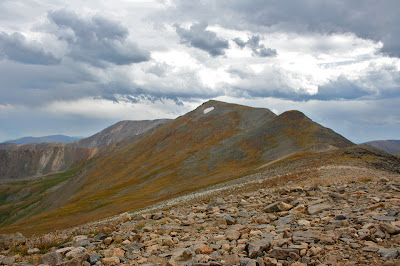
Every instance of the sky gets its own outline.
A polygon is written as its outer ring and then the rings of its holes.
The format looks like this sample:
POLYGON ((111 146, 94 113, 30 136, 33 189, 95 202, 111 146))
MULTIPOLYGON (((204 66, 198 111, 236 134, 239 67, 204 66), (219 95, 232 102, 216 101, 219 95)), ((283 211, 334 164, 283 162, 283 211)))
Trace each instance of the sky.
POLYGON ((211 99, 269 109, 278 115, 289 110, 299 110, 316 122, 330 128, 356 143, 384 139, 400 139, 400 0, 290 0, 286 1, 266 0, 203 0, 195 1, 171 0, 1 0, 0 5, 0 142, 26 136, 41 136, 57 134, 87 137, 121 120, 139 120, 178 117, 211 99))

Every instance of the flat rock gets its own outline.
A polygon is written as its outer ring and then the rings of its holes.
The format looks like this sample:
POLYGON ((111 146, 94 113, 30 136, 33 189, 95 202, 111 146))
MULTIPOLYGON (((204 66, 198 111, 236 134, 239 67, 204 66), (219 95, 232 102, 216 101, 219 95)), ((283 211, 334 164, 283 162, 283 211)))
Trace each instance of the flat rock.
POLYGON ((294 244, 309 243, 314 243, 314 242, 318 237, 318 235, 316 235, 310 232, 306 231, 297 231, 293 233, 293 238, 292 236, 293 242, 294 244))
POLYGON ((120 262, 120 258, 116 257, 107 257, 109 258, 104 258, 101 260, 104 265, 118 265, 120 262))
POLYGON ((41 257, 40 262, 41 264, 56 265, 62 262, 62 255, 59 253, 55 252, 52 252, 50 253, 45 254, 41 257))
POLYGON ((396 259, 398 257, 399 253, 397 249, 380 249, 378 252, 381 256, 387 259, 396 259))
POLYGON ((328 210, 330 210, 332 206, 330 204, 326 203, 320 203, 322 204, 317 204, 309 206, 307 210, 310 215, 314 215, 322 212, 328 210))
POLYGON ((281 248, 275 247, 272 251, 270 255, 271 255, 271 257, 282 260, 286 260, 289 256, 294 256, 290 253, 297 254, 295 255, 299 256, 299 250, 297 249, 285 248, 281 248))
POLYGON ((372 218, 379 221, 396 221, 396 217, 392 216, 373 216, 372 218))
POLYGON ((263 252, 267 250, 271 245, 271 239, 267 238, 268 239, 257 240, 259 241, 254 241, 247 243, 246 248, 249 257, 251 258, 255 258, 261 256, 263 256, 263 252))

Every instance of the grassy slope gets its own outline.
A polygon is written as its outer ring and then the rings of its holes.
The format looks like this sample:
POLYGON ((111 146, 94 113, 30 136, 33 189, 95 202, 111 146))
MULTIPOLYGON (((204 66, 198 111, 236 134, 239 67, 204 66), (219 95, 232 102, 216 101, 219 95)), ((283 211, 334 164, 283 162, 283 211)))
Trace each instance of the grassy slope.
MULTIPOLYGON (((22 221, 1 229, 6 232, 19 231, 26 233, 40 232, 69 227, 102 218, 125 211, 136 209, 204 187, 238 177, 253 170, 264 163, 309 146, 321 143, 340 146, 348 146, 352 143, 306 118, 302 113, 293 111, 277 116, 266 109, 258 109, 210 101, 188 114, 177 119, 137 142, 97 159, 86 171, 85 178, 76 194, 57 209, 34 216, 22 221), (203 110, 210 107, 216 107, 212 112, 204 115, 203 110)), ((54 193, 60 194, 68 192, 61 188, 54 193)), ((76 182, 79 176, 75 176, 68 183, 76 182)))

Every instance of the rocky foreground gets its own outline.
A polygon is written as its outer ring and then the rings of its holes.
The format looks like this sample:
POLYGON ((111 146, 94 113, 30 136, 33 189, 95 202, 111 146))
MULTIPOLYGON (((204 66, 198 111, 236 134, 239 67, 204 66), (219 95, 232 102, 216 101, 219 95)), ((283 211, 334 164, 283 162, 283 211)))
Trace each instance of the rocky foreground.
POLYGON ((176 206, 167 210, 138 214, 122 214, 116 219, 39 237, 26 239, 20 234, 0 237, 0 264, 11 265, 194 265, 370 265, 400 265, 400 179, 383 177, 374 180, 366 179, 362 181, 344 182, 332 185, 317 185, 298 187, 289 187, 274 189, 261 188, 248 192, 238 191, 232 194, 206 199, 191 205, 176 206))

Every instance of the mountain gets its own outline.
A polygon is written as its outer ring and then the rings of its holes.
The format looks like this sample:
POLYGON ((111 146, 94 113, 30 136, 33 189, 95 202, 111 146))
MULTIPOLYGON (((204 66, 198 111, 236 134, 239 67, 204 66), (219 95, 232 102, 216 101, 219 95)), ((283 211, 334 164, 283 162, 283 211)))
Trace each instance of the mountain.
POLYGON ((113 125, 90 137, 79 140, 73 143, 72 146, 80 147, 85 148, 96 148, 107 145, 123 141, 133 136, 137 136, 146 132, 153 128, 163 125, 171 121, 170 119, 158 119, 156 120, 128 121, 128 120, 119 122, 113 125))
POLYGON ((365 144, 373 147, 378 148, 392 154, 395 154, 400 155, 400 140, 380 140, 376 141, 372 141, 364 143, 365 144))
MULTIPOLYGON (((314 122, 299 111, 288 111, 278 116, 267 109, 250 107, 214 101, 208 101, 196 109, 146 134, 135 136, 122 142, 114 149, 92 159, 87 165, 83 166, 65 180, 56 176, 51 177, 57 180, 61 179, 65 183, 59 183, 42 198, 29 206, 28 212, 21 204, 21 212, 16 212, 13 219, 4 218, 2 224, 8 224, 7 231, 21 230, 26 232, 50 230, 85 223, 133 209, 138 209, 154 203, 245 175, 278 160, 294 154, 311 154, 351 147, 353 143, 331 130, 314 122)), ((19 205, 24 197, 28 201, 31 196, 25 195, 19 199, 19 205)), ((28 187, 14 189, 17 194, 28 187)), ((12 193, 4 196, 13 199, 12 193)))
POLYGON ((51 136, 37 137, 25 137, 13 140, 10 140, 3 143, 7 143, 22 144, 35 143, 67 143, 74 142, 78 140, 79 139, 75 137, 71 137, 63 135, 49 135, 51 136))
POLYGON ((82 139, 72 143, 34 143, 26 144, 0 143, 0 179, 17 179, 52 174, 65 171, 72 168, 78 167, 94 156, 105 153, 115 148, 113 144, 123 141, 132 137, 132 143, 146 135, 146 133, 169 122, 171 120, 165 119, 150 121, 123 121, 111 126, 96 134, 90 137, 82 139))

